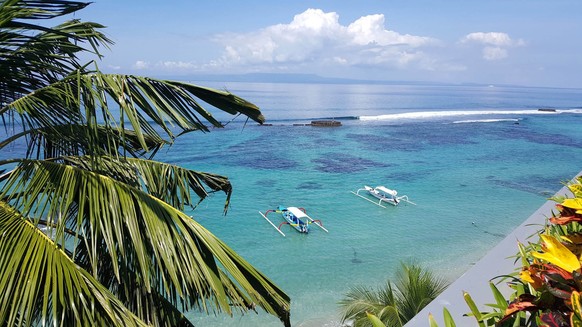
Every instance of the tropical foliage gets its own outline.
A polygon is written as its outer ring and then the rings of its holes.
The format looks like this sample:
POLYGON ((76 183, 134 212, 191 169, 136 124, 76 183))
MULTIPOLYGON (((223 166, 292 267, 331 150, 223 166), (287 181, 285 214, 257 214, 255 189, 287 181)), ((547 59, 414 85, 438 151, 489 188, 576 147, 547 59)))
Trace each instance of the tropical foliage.
MULTIPOLYGON (((522 264, 521 271, 509 274, 510 279, 508 283, 513 291, 506 300, 493 284, 490 284, 497 303, 488 305, 494 309, 490 312, 480 312, 468 294, 464 297, 471 310, 470 315, 474 316, 481 327, 490 326, 544 326, 551 327, 582 326, 582 224, 582 176, 567 185, 574 198, 555 197, 556 210, 548 220, 548 223, 540 234, 539 242, 526 245, 520 243, 518 256, 522 264)), ((436 326, 435 318, 429 317, 432 325, 436 326)), ((444 324, 450 326, 451 320, 444 324)))
POLYGON ((582 326, 582 304, 580 300, 580 294, 582 287, 581 257, 582 251, 582 231, 580 223, 582 219, 582 178, 577 178, 574 182, 567 185, 574 196, 573 198, 554 198, 557 202, 556 209, 544 231, 540 235, 540 243, 526 245, 520 245, 520 255, 522 263, 522 269, 513 284, 516 290, 503 316, 497 323, 510 326, 517 320, 524 326, 582 326))
POLYGON ((437 277, 430 271, 416 264, 401 263, 394 282, 387 280, 386 285, 376 290, 363 286, 352 287, 340 302, 342 317, 342 321, 352 320, 355 327, 376 326, 371 322, 377 319, 387 326, 402 326, 412 318, 448 286, 445 281, 437 277))
POLYGON ((0 144, 4 160, 0 161, 0 319, 0 325, 59 325, 190 326, 183 313, 192 310, 210 313, 256 310, 260 308, 278 317, 288 327, 290 299, 281 289, 183 211, 187 207, 193 207, 213 192, 226 193, 225 213, 233 187, 226 177, 187 169, 153 160, 155 153, 164 146, 171 144, 178 135, 194 131, 209 131, 209 126, 223 126, 201 105, 201 101, 232 115, 243 115, 259 123, 265 120, 256 106, 230 93, 180 82, 125 75, 102 73, 94 62, 82 63, 79 58, 85 52, 101 57, 100 49, 111 43, 101 31, 101 24, 71 19, 49 28, 50 23, 85 8, 89 3, 63 0, 2 0, 0 4, 0 115, 5 126, 0 144))

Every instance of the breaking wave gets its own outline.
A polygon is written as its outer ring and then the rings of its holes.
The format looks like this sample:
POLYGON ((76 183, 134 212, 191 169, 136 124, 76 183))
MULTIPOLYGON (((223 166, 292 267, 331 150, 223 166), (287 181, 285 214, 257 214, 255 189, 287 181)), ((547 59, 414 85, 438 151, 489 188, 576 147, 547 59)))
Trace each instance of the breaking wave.
POLYGON ((384 121, 389 120, 399 120, 408 119, 413 120, 446 118, 453 117, 472 116, 495 115, 551 115, 567 113, 574 114, 582 114, 582 109, 574 109, 560 110, 556 109, 542 110, 539 109, 531 110, 487 110, 465 111, 432 111, 410 112, 390 114, 370 116, 360 116, 359 120, 380 120, 384 121))
POLYGON ((465 120, 460 120, 451 122, 454 124, 471 123, 486 123, 505 122, 518 122, 522 120, 523 119, 517 118, 509 118, 505 119, 485 119, 465 120))

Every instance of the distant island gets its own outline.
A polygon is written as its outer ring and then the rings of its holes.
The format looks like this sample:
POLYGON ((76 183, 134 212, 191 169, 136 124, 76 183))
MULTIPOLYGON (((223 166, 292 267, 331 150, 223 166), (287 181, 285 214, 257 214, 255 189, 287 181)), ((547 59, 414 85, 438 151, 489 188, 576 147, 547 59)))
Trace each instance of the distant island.
POLYGON ((163 75, 155 76, 158 78, 191 82, 235 82, 258 83, 295 83, 318 84, 361 84, 384 85, 418 85, 453 86, 500 87, 515 87, 538 88, 553 88, 551 87, 542 87, 502 84, 458 83, 451 83, 427 81, 391 80, 376 80, 348 78, 326 77, 315 74, 291 73, 247 73, 245 74, 207 74, 173 75, 163 75))
MULTIPOLYGON (((451 85, 447 83, 424 81, 404 81, 382 80, 374 80, 346 78, 326 77, 315 74, 289 73, 249 73, 245 74, 203 74, 181 75, 160 75, 158 78, 190 81, 209 82, 239 82, 262 83, 306 83, 329 84, 368 84, 391 85, 451 85)), ((459 85, 481 85, 479 84, 456 84, 459 85)))

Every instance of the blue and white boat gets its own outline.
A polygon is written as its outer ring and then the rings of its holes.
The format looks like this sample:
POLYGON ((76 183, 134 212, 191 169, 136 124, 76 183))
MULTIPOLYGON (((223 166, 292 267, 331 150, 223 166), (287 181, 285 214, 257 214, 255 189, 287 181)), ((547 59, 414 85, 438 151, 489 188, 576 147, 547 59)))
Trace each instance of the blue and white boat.
POLYGON ((289 225, 296 229, 299 233, 309 233, 310 229, 310 224, 315 224, 326 232, 328 232, 328 230, 324 228, 320 220, 315 220, 308 216, 304 208, 294 207, 288 207, 280 206, 276 209, 268 210, 263 214, 260 210, 259 212, 281 235, 286 236, 281 230, 282 225, 289 225), (285 220, 277 227, 267 216, 271 212, 280 213, 285 220))

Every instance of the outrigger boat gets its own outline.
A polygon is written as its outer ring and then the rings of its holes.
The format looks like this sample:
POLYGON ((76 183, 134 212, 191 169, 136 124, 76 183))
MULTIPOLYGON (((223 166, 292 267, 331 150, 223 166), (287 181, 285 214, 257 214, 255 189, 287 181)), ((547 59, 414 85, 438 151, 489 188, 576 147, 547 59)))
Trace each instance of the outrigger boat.
POLYGON ((400 196, 396 195, 398 194, 396 190, 389 189, 383 186, 378 186, 374 188, 366 185, 365 184, 364 188, 359 189, 355 192, 350 192, 356 195, 381 207, 386 208, 382 203, 387 203, 396 206, 403 201, 411 204, 416 205, 416 204, 410 201, 406 195, 400 196), (370 200, 369 198, 365 197, 360 194, 361 191, 369 192, 367 193, 378 199, 378 202, 370 200))
POLYGON ((268 221, 281 235, 286 236, 281 230, 281 226, 286 224, 291 226, 295 228, 298 232, 303 233, 309 233, 310 228, 310 224, 315 224, 326 232, 329 231, 323 227, 321 221, 312 219, 311 217, 307 215, 304 208, 292 207, 286 207, 280 206, 276 209, 272 210, 267 210, 264 214, 259 211, 262 217, 268 221), (283 222, 277 227, 267 216, 270 212, 280 213, 285 220, 285 222, 283 222))

